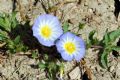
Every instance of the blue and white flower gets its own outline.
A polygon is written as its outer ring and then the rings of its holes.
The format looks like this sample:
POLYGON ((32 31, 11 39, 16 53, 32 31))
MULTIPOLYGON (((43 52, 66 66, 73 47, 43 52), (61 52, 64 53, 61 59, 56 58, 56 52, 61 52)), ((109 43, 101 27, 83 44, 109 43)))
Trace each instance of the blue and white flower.
POLYGON ((61 55, 64 60, 70 61, 74 59, 77 61, 80 61, 85 55, 85 44, 83 40, 84 39, 82 39, 74 34, 69 32, 68 32, 64 34, 58 39, 60 40, 57 40, 56 45, 58 51, 61 55))
POLYGON ((55 41, 63 34, 63 31, 60 23, 57 17, 54 16, 49 14, 44 14, 37 17, 39 18, 36 19, 32 28, 33 32, 33 36, 35 36, 42 45, 50 47, 51 46, 55 45, 55 41))

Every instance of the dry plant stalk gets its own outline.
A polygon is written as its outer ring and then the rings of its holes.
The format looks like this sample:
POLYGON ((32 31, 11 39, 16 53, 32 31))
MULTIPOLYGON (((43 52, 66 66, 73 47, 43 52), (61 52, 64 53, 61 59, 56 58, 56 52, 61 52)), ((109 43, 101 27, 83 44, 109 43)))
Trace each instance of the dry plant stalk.
POLYGON ((26 20, 24 12, 24 9, 22 5, 21 4, 21 0, 17 0, 17 3, 19 8, 20 16, 22 20, 26 20))
POLYGON ((89 79, 90 80, 92 80, 92 73, 90 69, 90 67, 89 69, 86 65, 86 61, 85 60, 81 60, 81 64, 85 70, 85 72, 87 75, 89 79))

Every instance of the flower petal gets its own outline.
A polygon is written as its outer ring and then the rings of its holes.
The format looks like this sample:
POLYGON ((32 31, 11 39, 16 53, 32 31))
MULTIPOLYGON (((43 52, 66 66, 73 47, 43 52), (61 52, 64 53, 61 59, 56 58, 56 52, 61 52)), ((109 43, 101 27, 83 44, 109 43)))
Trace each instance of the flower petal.
POLYGON ((54 43, 63 33, 63 31, 59 21, 58 18, 52 15, 48 14, 43 14, 39 16, 36 18, 36 19, 32 28, 33 32, 33 36, 35 36, 42 45, 49 46, 49 47, 54 45, 54 43), (49 27, 52 32, 51 32, 50 36, 46 37, 41 33, 41 28, 42 30, 45 25, 46 27, 46 24, 48 28, 49 27))
POLYGON ((79 49, 79 51, 77 53, 73 54, 75 59, 75 60, 79 62, 85 55, 85 48, 83 48, 79 49))
MULTIPOLYGON (((80 61, 82 57, 83 58, 85 55, 85 44, 83 40, 79 37, 74 34, 73 34, 69 32, 66 33, 60 36, 59 40, 56 41, 56 46, 58 51, 61 55, 64 60, 71 61, 73 59, 77 60, 75 61, 80 61), (67 43, 71 43, 75 44, 75 51, 73 53, 69 53, 66 51, 64 45, 67 43)), ((70 48, 68 45, 67 49, 68 48, 70 49, 73 47, 70 46, 70 48)))
POLYGON ((61 55, 64 60, 71 61, 73 59, 73 55, 70 55, 65 52, 61 52, 61 55))

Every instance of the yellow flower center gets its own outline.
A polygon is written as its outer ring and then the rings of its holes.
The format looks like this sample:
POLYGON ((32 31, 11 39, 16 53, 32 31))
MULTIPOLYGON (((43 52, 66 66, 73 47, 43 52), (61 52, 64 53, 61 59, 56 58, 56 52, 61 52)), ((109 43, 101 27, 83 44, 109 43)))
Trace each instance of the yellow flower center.
POLYGON ((51 32, 52 32, 50 27, 46 25, 41 28, 41 33, 43 37, 48 38, 51 36, 51 32))
POLYGON ((70 54, 74 54, 73 53, 76 49, 76 48, 75 44, 71 42, 67 42, 67 44, 66 42, 64 46, 65 50, 69 53, 68 54, 72 55, 70 54))

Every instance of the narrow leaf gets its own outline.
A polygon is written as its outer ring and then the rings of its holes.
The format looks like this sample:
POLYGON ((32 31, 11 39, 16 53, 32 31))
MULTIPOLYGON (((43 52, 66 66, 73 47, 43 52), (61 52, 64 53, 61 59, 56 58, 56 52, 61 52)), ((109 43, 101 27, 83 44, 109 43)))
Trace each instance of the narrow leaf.
POLYGON ((110 32, 109 35, 111 42, 116 40, 120 35, 120 29, 117 29, 117 30, 110 32))
POLYGON ((15 11, 13 12, 12 13, 12 17, 11 15, 12 19, 13 19, 17 18, 16 17, 17 12, 15 11))
POLYGON ((96 31, 94 30, 90 32, 89 35, 89 39, 92 40, 93 40, 93 37, 96 31))
POLYGON ((103 43, 105 43, 105 45, 108 45, 110 41, 110 39, 108 33, 106 33, 103 39, 103 43))
POLYGON ((87 46, 88 48, 92 46, 90 45, 98 45, 99 44, 99 40, 95 37, 94 36, 94 35, 96 31, 94 30, 90 32, 88 38, 87 42, 87 46))
POLYGON ((20 36, 17 36, 14 41, 14 42, 16 45, 19 44, 20 40, 20 36))
POLYGON ((81 23, 79 23, 77 34, 79 31, 79 30, 84 28, 85 24, 81 23))
POLYGON ((108 60, 107 59, 109 52, 104 50, 104 51, 101 56, 100 62, 102 67, 105 68, 109 67, 108 66, 108 60))
POLYGON ((69 26, 68 22, 64 22, 63 25, 63 29, 65 34, 68 30, 69 26))
POLYGON ((4 20, 1 16, 0 19, 0 27, 4 28, 4 20))
POLYGON ((6 32, 0 30, 0 40, 2 41, 8 38, 7 34, 6 33, 6 32))
POLYGON ((40 62, 39 62, 38 66, 40 67, 38 68, 45 69, 46 67, 46 65, 44 63, 40 62))
POLYGON ((0 34, 0 41, 3 41, 6 37, 3 36, 5 35, 0 34))
POLYGON ((120 51, 120 47, 118 46, 114 46, 113 45, 112 50, 114 50, 118 52, 120 51))

